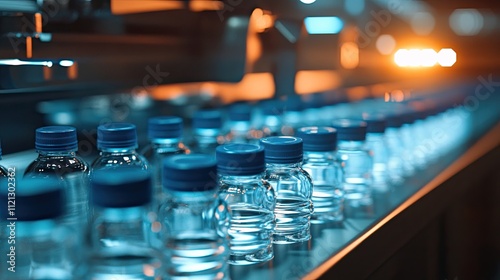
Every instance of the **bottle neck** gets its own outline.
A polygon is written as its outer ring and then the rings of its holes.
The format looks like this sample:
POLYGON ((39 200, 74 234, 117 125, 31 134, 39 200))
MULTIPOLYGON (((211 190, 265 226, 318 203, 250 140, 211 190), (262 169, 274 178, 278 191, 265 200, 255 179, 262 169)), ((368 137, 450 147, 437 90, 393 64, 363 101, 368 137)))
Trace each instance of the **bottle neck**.
POLYGON ((221 135, 221 129, 217 128, 197 128, 193 130, 193 135, 196 137, 200 137, 215 138, 220 135, 221 135))
POLYGON ((386 135, 390 136, 394 136, 394 135, 398 134, 399 131, 401 127, 388 127, 385 132, 386 134, 386 135))
POLYGON ((203 128, 205 129, 195 129, 193 132, 193 136, 197 144, 215 144, 219 143, 219 138, 222 134, 220 129, 207 129, 203 128))
POLYGON ((228 183, 234 182, 243 183, 258 181, 262 179, 263 177, 263 173, 258 173, 260 174, 248 175, 243 175, 245 176, 237 175, 220 175, 219 177, 220 181, 228 183))
POLYGON ((301 168, 302 164, 301 160, 300 162, 286 163, 266 163, 266 168, 271 169, 288 169, 301 168))
POLYGON ((100 149, 101 153, 101 155, 108 154, 129 154, 136 153, 136 148, 134 145, 133 147, 129 147, 111 148, 102 148, 100 149))
POLYGON ((344 149, 353 150, 358 150, 363 149, 365 145, 365 141, 355 141, 343 140, 339 140, 338 143, 338 149, 340 150, 344 149))
POLYGON ((72 157, 76 156, 76 150, 60 151, 43 151, 39 150, 37 151, 39 155, 39 156, 44 157, 72 157))
POLYGON ((289 112, 285 112, 283 117, 284 119, 284 123, 292 126, 300 124, 302 120, 302 113, 298 111, 287 111, 289 112))
POLYGON ((304 151, 304 163, 317 162, 322 162, 331 161, 335 159, 335 156, 336 152, 334 151, 304 151))
POLYGON ((263 126, 266 127, 275 128, 279 128, 281 125, 282 121, 280 116, 272 115, 265 115, 263 119, 263 126))
POLYGON ((366 141, 368 142, 373 141, 377 141, 383 139, 384 135, 384 133, 378 132, 379 133, 371 132, 366 134, 366 141))
MULTIPOLYGON (((213 200, 216 198, 216 193, 217 193, 216 189, 212 189, 203 191, 183 191, 169 190, 164 188, 164 191, 166 195, 169 199, 174 201, 187 203, 196 202, 205 202, 213 200)), ((203 190, 203 186, 200 186, 200 190, 203 190)))
POLYGON ((130 207, 118 208, 110 208, 94 206, 94 219, 99 219, 103 221, 115 223, 131 221, 142 219, 148 213, 149 209, 148 204, 143 206, 130 207))
POLYGON ((246 133, 251 129, 251 125, 250 121, 232 121, 228 123, 230 130, 233 133, 246 133))
POLYGON ((154 138, 150 139, 150 141, 153 145, 158 146, 175 146, 182 142, 182 138, 180 137, 176 138, 154 138))
POLYGON ((47 235, 51 235, 55 228, 59 226, 57 219, 42 219, 44 220, 26 221, 17 221, 15 226, 16 236, 21 238, 26 237, 31 237, 47 235))

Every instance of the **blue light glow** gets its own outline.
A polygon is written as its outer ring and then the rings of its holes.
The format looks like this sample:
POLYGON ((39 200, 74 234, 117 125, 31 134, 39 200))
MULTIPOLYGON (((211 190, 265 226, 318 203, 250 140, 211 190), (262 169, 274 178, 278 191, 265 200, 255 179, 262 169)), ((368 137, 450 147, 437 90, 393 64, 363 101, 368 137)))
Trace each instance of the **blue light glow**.
POLYGON ((27 65, 28 66, 42 66, 51 67, 53 66, 53 62, 51 61, 31 61, 15 59, 0 59, 0 65, 17 66, 27 65))
POLYGON ((306 17, 304 21, 306 29, 309 34, 338 34, 342 30, 343 26, 343 22, 340 18, 332 16, 327 17, 306 17))
POLYGON ((345 0, 344 5, 346 11, 351 15, 355 16, 359 15, 364 11, 365 5, 365 0, 345 0))

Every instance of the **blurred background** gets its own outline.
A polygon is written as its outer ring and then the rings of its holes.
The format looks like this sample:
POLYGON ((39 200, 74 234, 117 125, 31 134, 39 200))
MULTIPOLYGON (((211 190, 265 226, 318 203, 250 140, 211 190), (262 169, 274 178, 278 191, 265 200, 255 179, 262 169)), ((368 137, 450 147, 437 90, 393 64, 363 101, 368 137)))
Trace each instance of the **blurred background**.
POLYGON ((0 2, 0 136, 4 143, 4 154, 33 148, 34 128, 47 124, 71 124, 80 129, 94 130, 98 123, 109 121, 145 120, 149 115, 176 114, 188 118, 196 108, 218 106, 244 100, 256 100, 323 93, 335 100, 354 100, 383 95, 394 90, 408 91, 431 90, 465 81, 493 85, 500 63, 497 53, 500 39, 500 3, 488 1, 338 0, 213 1, 209 0, 178 1, 162 0, 9 0, 0 2))
MULTIPOLYGON (((457 135, 467 137, 471 127, 480 127, 474 141, 499 122, 500 98, 488 98, 499 93, 500 79, 500 2, 453 0, 427 1, 404 0, 135 0, 0 0, 0 136, 4 155, 27 151, 33 157, 35 129, 45 125, 73 125, 79 133, 79 153, 88 158, 96 154, 95 143, 97 125, 113 121, 134 122, 138 127, 140 146, 146 142, 146 125, 148 117, 160 115, 177 115, 183 117, 188 129, 194 112, 203 108, 225 108, 231 104, 247 101, 259 108, 263 100, 297 100, 310 108, 347 104, 342 110, 351 110, 359 100, 374 99, 384 102, 399 103, 413 97, 425 101, 425 96, 446 92, 450 98, 445 109, 460 105, 456 111, 472 111, 468 126, 457 129, 457 135)), ((409 215, 388 227, 388 234, 382 233, 342 265, 337 265, 349 279, 370 275, 374 279, 500 279, 499 207, 498 136, 495 149, 485 161, 438 191, 409 215), (353 265, 361 263, 373 268, 359 267, 353 277, 353 265), (391 244, 390 250, 381 246, 391 244)), ((430 180, 464 152, 458 149, 455 155, 434 169, 430 166, 412 190, 404 190, 398 204, 419 189, 423 180, 430 180)), ((320 115, 315 110, 311 118, 320 115)))

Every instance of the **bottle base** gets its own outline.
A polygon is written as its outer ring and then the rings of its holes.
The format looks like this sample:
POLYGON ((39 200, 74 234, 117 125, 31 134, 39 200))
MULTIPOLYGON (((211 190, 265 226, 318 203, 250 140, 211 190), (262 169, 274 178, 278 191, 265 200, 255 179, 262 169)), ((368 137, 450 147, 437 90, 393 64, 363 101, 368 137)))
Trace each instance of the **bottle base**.
POLYGON ((305 242, 310 240, 311 238, 310 231, 308 227, 307 230, 299 231, 301 232, 287 233, 274 233, 272 239, 272 243, 275 244, 291 244, 305 242))
POLYGON ((343 213, 337 213, 334 215, 330 215, 326 214, 320 215, 313 215, 310 222, 312 223, 310 224, 322 224, 339 223, 343 222, 344 218, 344 217, 343 213))
POLYGON ((267 248, 260 250, 256 252, 252 252, 244 254, 230 254, 228 262, 228 264, 233 265, 252 265, 261 263, 269 261, 273 259, 274 258, 274 254, 272 245, 270 244, 267 248))
POLYGON ((374 215, 374 204, 372 196, 362 196, 364 197, 355 198, 349 199, 351 198, 346 197, 344 209, 345 216, 351 218, 372 218, 374 215))

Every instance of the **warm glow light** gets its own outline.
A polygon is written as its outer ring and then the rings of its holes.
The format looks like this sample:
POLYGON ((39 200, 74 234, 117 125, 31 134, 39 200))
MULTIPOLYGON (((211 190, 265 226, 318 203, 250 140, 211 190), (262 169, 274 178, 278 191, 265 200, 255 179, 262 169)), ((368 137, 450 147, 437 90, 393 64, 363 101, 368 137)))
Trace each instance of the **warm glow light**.
POLYGON ((368 87, 364 86, 356 86, 358 87, 347 88, 345 91, 346 95, 347 95, 349 100, 353 100, 353 101, 357 100, 361 100, 367 98, 369 95, 370 97, 370 90, 368 87))
POLYGON ((426 67, 431 67, 436 65, 437 63, 437 52, 432 49, 422 49, 420 55, 420 62, 421 66, 426 67))
POLYGON ((312 94, 310 93, 325 91, 337 88, 341 85, 342 80, 340 75, 337 71, 329 70, 302 70, 297 72, 295 79, 295 91, 299 94, 312 94))
POLYGON ((204 82, 163 85, 154 86, 148 89, 154 99, 163 100, 171 100, 180 96, 197 95, 203 94, 212 96, 216 95, 220 97, 224 102, 229 103, 241 100, 258 100, 272 97, 275 91, 274 82, 273 77, 271 73, 247 73, 240 82, 236 83, 204 82))
POLYGON ((37 13, 34 15, 35 23, 35 32, 37 33, 41 33, 42 31, 42 25, 43 27, 42 19, 42 15, 41 13, 37 13))
POLYGON ((255 62, 256 62, 262 53, 262 45, 261 40, 259 37, 258 32, 262 30, 259 24, 259 19, 263 16, 264 12, 262 9, 258 8, 251 13, 247 35, 247 41, 246 64, 246 72, 253 72, 255 62))
POLYGON ((387 34, 383 34, 378 37, 376 41, 376 47, 379 52, 384 55, 388 55, 391 54, 396 46, 396 42, 393 36, 387 34))
POLYGON ((456 63, 457 59, 456 53, 453 49, 447 48, 443 48, 445 49, 441 49, 437 55, 438 57, 438 64, 444 67, 450 67, 454 65, 456 63))
POLYGON ((340 52, 340 62, 343 68, 348 69, 352 69, 356 68, 359 64, 359 49, 357 44, 353 42, 346 42, 341 45, 340 52))
POLYGON ((76 63, 72 63, 72 65, 68 67, 67 68, 67 75, 70 80, 74 80, 78 78, 78 64, 76 63))
POLYGON ((456 53, 451 49, 447 48, 443 49, 438 53, 432 49, 399 49, 394 55, 394 62, 400 67, 432 67, 439 63, 440 66, 445 67, 451 67, 456 61, 456 53))
POLYGON ((420 50, 418 49, 410 49, 408 52, 408 66, 412 67, 416 67, 420 66, 420 50))
POLYGON ((394 60, 397 65, 401 67, 405 67, 409 65, 409 51, 406 49, 400 49, 395 53, 394 58, 394 60))
POLYGON ((384 101, 387 102, 403 102, 405 99, 405 93, 401 90, 393 90, 389 92, 386 92, 384 95, 384 101))
POLYGON ((261 33, 270 28, 274 25, 274 19, 272 15, 268 11, 264 11, 260 8, 256 8, 252 13, 251 17, 252 19, 255 23, 256 31, 260 33, 261 33))
POLYGON ((138 0, 134 1, 128 0, 112 0, 111 3, 111 12, 115 15, 149 12, 167 10, 180 10, 184 8, 185 3, 181 1, 167 1, 145 0, 138 0))
POLYGON ((189 7, 191 11, 200 12, 200 11, 213 10, 222 10, 224 7, 224 3, 220 1, 189 1, 189 7))

